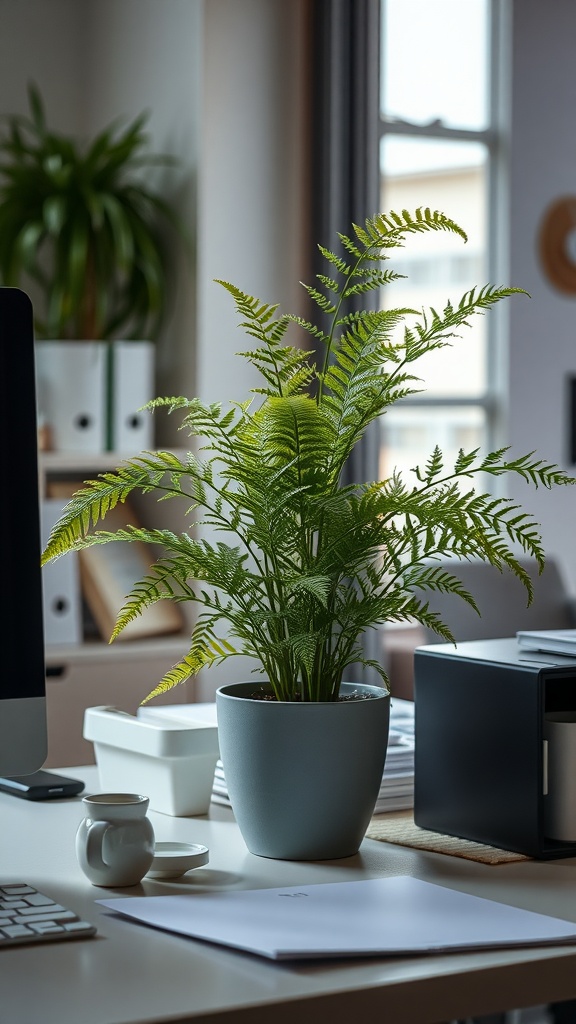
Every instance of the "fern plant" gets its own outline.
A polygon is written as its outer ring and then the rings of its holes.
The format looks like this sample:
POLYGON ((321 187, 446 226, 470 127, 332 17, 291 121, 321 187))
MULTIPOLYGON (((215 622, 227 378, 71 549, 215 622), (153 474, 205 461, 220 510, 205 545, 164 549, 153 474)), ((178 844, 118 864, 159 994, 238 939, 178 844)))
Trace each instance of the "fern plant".
POLYGON ((124 127, 114 122, 85 146, 49 128, 39 90, 32 84, 28 89, 30 116, 14 115, 3 118, 6 127, 0 139, 0 280, 3 285, 26 286, 30 280, 38 293, 36 331, 38 338, 103 340, 120 337, 154 340, 162 322, 167 294, 166 255, 161 233, 162 226, 177 223, 171 207, 142 180, 142 167, 175 163, 171 157, 146 153, 145 113, 124 127))
POLYGON ((413 366, 423 355, 445 346, 470 319, 520 289, 486 286, 468 291, 457 304, 419 314, 409 309, 345 312, 348 299, 383 287, 398 275, 385 266, 392 250, 413 233, 445 230, 466 237, 461 228, 439 211, 420 210, 379 215, 341 236, 342 254, 321 248, 329 269, 307 290, 320 314, 316 323, 283 313, 224 281, 219 282, 233 298, 244 329, 257 346, 240 354, 260 372, 261 384, 250 398, 228 407, 180 397, 158 398, 150 406, 180 412, 195 449, 182 461, 169 451, 147 452, 88 482, 72 498, 50 536, 42 561, 88 546, 116 541, 140 541, 161 546, 162 554, 133 588, 118 616, 112 639, 149 605, 161 600, 192 601, 199 606, 188 654, 167 673, 146 700, 189 678, 208 665, 241 654, 256 658, 278 701, 335 701, 350 664, 372 665, 386 682, 383 667, 363 657, 362 634, 386 621, 417 620, 451 642, 451 630, 428 606, 427 593, 450 590, 476 608, 473 596, 433 560, 443 557, 484 560, 519 577, 531 597, 531 582, 514 552, 521 549, 543 566, 544 557, 536 522, 515 503, 475 488, 470 481, 479 474, 517 474, 532 484, 549 488, 576 482, 557 467, 530 454, 512 459, 505 448, 482 455, 479 450, 460 452, 454 465, 446 465, 438 447, 408 482, 398 473, 379 481, 343 484, 343 468, 370 423, 395 403, 419 389, 413 366), (155 492, 160 500, 182 498, 191 527, 183 533, 130 527, 111 533, 97 527, 110 509, 134 492, 155 492), (293 322, 325 352, 319 364, 309 349, 287 346, 284 335, 293 322), (197 517, 222 537, 213 543, 193 535, 197 517))

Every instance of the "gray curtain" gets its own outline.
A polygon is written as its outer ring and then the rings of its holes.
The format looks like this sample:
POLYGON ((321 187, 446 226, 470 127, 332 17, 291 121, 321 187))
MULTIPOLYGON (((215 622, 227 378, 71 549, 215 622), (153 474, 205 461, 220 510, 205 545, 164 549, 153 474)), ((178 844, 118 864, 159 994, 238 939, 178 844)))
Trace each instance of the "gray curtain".
POLYGON ((363 222, 365 218, 378 212, 379 196, 379 42, 380 0, 314 0, 312 24, 313 94, 312 127, 312 219, 314 239, 329 247, 337 245, 337 231, 346 231, 352 222, 363 222))
MULTIPOLYGON (((311 34, 312 84, 311 151, 312 157, 311 240, 338 252, 338 232, 349 233, 352 223, 362 224, 366 218, 379 212, 379 68, 380 0, 313 0, 311 34)), ((379 426, 374 423, 347 467, 347 482, 359 482, 376 478, 378 470, 379 426)), ((381 638, 373 630, 365 636, 365 656, 382 660, 381 638)), ((315 248, 312 257, 312 273, 327 272, 321 256, 315 248)), ((377 307, 378 297, 373 294, 361 298, 364 309, 369 301, 377 307)), ((362 681, 379 681, 377 674, 370 680, 363 671, 362 681)))
MULTIPOLYGON (((338 250, 338 232, 348 233, 352 223, 362 224, 366 218, 379 212, 379 66, 380 0, 314 0, 312 26, 313 99, 312 104, 312 242, 338 250)), ((379 438, 378 424, 374 424, 349 467, 348 480, 353 481, 373 479, 377 473, 379 438)), ((312 272, 327 271, 316 248, 313 254, 312 272)), ((373 293, 360 299, 365 306, 369 301, 377 306, 377 295, 373 293)))

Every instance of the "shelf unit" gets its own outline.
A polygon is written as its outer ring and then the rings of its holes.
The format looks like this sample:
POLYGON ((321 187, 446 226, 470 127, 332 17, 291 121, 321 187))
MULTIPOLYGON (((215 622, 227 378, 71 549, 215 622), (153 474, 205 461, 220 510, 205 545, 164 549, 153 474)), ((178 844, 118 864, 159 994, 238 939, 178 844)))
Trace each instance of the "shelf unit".
MULTIPOLYGON (((47 483, 50 478, 78 476, 79 479, 87 479, 97 474, 115 469, 123 462, 135 456, 135 452, 119 452, 115 451, 89 452, 75 451, 71 452, 57 451, 41 451, 39 455, 40 495, 46 495, 47 483)), ((185 449, 169 448, 179 457, 184 457, 185 449)))
MULTIPOLYGON (((189 606, 183 604, 183 628, 181 632, 135 640, 117 640, 111 645, 104 639, 86 639, 77 644, 46 644, 45 653, 49 748, 46 767, 65 766, 94 763, 93 745, 82 738, 84 710, 89 706, 110 705, 134 714, 139 704, 154 687, 165 672, 187 652, 192 622, 189 606)), ((50 481, 76 479, 79 483, 116 468, 133 454, 118 452, 71 452, 52 451, 39 453, 40 500, 48 495, 50 481)), ((140 521, 176 530, 182 530, 182 520, 178 521, 177 502, 157 503, 152 495, 134 497, 134 507, 140 521)), ((154 704, 169 704, 189 702, 194 699, 191 686, 182 685, 155 699, 154 704)))

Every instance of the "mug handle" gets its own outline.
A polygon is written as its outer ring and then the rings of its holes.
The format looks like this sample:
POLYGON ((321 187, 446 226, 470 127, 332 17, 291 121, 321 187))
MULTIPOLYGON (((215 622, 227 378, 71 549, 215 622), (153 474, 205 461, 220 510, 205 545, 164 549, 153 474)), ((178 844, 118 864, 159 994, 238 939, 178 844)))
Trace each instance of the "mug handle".
POLYGON ((112 825, 106 821, 96 821, 89 826, 86 836, 86 857, 88 865, 92 868, 101 870, 110 867, 104 860, 102 853, 105 834, 112 825))

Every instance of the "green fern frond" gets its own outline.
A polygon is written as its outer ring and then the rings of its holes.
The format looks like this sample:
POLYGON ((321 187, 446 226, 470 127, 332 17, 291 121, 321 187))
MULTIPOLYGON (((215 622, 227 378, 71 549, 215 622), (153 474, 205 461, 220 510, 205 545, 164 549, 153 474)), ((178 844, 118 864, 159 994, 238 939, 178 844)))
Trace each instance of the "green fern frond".
MULTIPOLYGON (((139 617, 150 606, 162 600, 176 600, 183 599, 181 593, 176 593, 173 584, 173 572, 168 570, 163 574, 160 567, 152 567, 152 572, 144 577, 133 586, 117 615, 113 630, 110 637, 110 642, 114 641, 126 627, 130 623, 139 617)), ((190 591, 185 597, 190 600, 190 591)))
POLYGON ((335 266, 341 275, 348 276, 351 272, 352 266, 343 259, 328 249, 321 245, 318 245, 318 249, 325 259, 334 266, 335 266))
MULTIPOLYGON (((368 293, 378 288, 382 288, 394 281, 399 280, 405 276, 389 270, 384 270, 369 268, 358 268, 355 276, 360 279, 354 284, 344 288, 343 294, 346 299, 368 293)), ((343 322, 341 317, 339 324, 343 322)))
POLYGON ((274 319, 278 306, 266 305, 226 281, 217 280, 233 297, 238 311, 246 318, 241 325, 248 335, 255 337, 261 342, 261 348, 251 352, 240 353, 256 366, 267 382, 270 390, 263 390, 265 394, 288 395, 298 390, 311 379, 311 370, 307 365, 309 356, 306 352, 280 344, 291 321, 291 317, 287 315, 274 319))
POLYGON ((431 230, 447 231, 458 235, 467 242, 467 234, 458 224, 439 211, 433 211, 427 207, 420 207, 413 213, 404 209, 400 214, 394 211, 383 213, 365 221, 365 229, 353 224, 353 229, 358 239, 368 248, 380 247, 386 242, 396 246, 398 237, 402 238, 408 233, 419 233, 431 230))
POLYGON ((287 639, 287 644, 295 658, 296 663, 300 665, 307 676, 313 672, 314 662, 317 654, 318 644, 321 639, 320 634, 316 631, 300 633, 294 633, 287 639))
POLYGON ((148 471, 134 463, 128 463, 115 472, 102 474, 101 479, 87 481, 84 487, 80 488, 66 505, 48 540, 41 560, 43 564, 75 547, 76 543, 84 538, 92 527, 105 518, 107 513, 121 503, 135 490, 147 492, 159 487, 163 472, 148 471))
POLYGON ((297 487, 321 485, 335 441, 333 430, 330 422, 319 409, 314 400, 306 396, 293 396, 289 398, 270 398, 259 412, 258 423, 262 454, 266 464, 277 469, 293 467, 290 476, 297 487))
POLYGON ((460 447, 453 471, 458 475, 464 475, 469 468, 473 465, 477 458, 479 450, 478 448, 466 453, 460 447))
POLYGON ((257 393, 274 396, 281 395, 285 397, 296 393, 305 391, 313 377, 314 373, 309 354, 301 349, 284 346, 280 354, 272 345, 269 349, 261 349, 254 351, 244 351, 237 353, 254 365, 262 375, 269 387, 252 389, 257 393))
POLYGON ((302 329, 313 339, 322 341, 324 344, 328 344, 328 337, 322 329, 318 325, 299 316, 294 314, 289 316, 290 321, 302 329))
POLYGON ((326 275, 319 273, 317 276, 317 278, 324 286, 327 290, 332 292, 339 293, 340 288, 338 282, 331 278, 326 275))
POLYGON ((432 350, 430 346, 439 347, 441 343, 459 336, 458 332, 460 328, 470 326, 469 322, 471 317, 482 313, 503 299, 516 294, 527 294, 523 289, 509 287, 505 288, 486 285, 481 288, 469 290, 462 298, 456 308, 448 301, 441 314, 431 309, 431 318, 424 312, 422 316, 422 324, 415 324, 415 333, 407 331, 407 356, 413 360, 418 358, 428 350, 432 350))
POLYGON ((146 696, 142 703, 146 703, 155 697, 162 695, 188 679, 197 675, 201 670, 238 653, 227 641, 216 639, 211 628, 212 618, 207 621, 201 621, 193 633, 192 644, 187 655, 166 673, 155 688, 146 696))
POLYGON ((442 473, 444 467, 443 454, 439 447, 436 445, 426 464, 425 469, 422 469, 418 466, 414 467, 413 471, 419 481, 428 485, 442 473))
MULTIPOLYGON (((237 309, 241 316, 246 317, 245 322, 240 325, 249 330, 254 330, 258 327, 262 329, 271 321, 278 308, 278 304, 267 304, 249 295, 231 283, 221 279, 216 279, 215 283, 219 284, 232 295, 237 309)), ((262 331, 264 338, 266 334, 262 331)))
POLYGON ((541 485, 549 489, 555 486, 569 485, 573 483, 573 479, 556 465, 548 463, 543 460, 533 458, 534 452, 531 452, 512 461, 495 464, 488 456, 484 461, 481 469, 493 475, 499 475, 510 472, 519 475, 536 487, 541 485))
POLYGON ((452 593, 457 595, 472 607, 479 616, 481 614, 474 598, 463 585, 460 579, 440 566, 432 564, 419 564, 408 568, 403 580, 403 586, 411 590, 414 588, 441 593, 452 593))
POLYGON ((289 599, 291 596, 304 594, 312 596, 325 609, 328 605, 328 598, 332 582, 329 576, 323 575, 303 576, 302 575, 287 580, 286 585, 286 594, 289 599))
MULTIPOLYGON (((325 314, 332 314, 336 311, 337 306, 331 299, 316 288, 312 286, 304 285, 305 290, 309 296, 322 311, 325 314)), ((337 286, 335 290, 339 295, 339 290, 337 286)))

